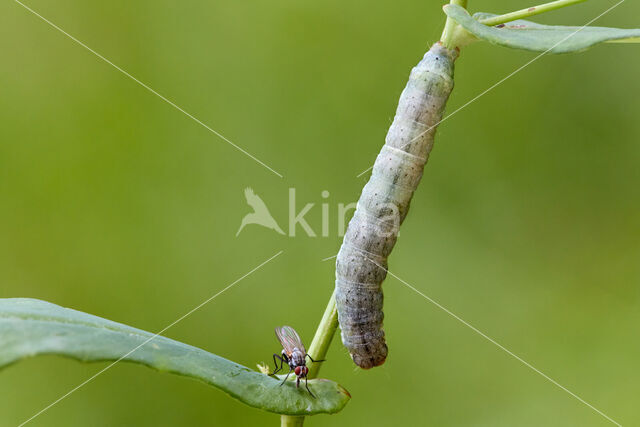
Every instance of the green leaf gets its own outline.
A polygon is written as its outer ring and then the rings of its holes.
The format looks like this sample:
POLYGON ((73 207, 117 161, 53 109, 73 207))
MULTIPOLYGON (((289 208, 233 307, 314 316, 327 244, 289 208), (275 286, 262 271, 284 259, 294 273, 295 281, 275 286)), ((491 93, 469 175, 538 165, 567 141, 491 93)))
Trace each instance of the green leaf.
POLYGON ((482 24, 477 20, 497 15, 485 13, 476 13, 472 18, 464 8, 456 5, 450 4, 443 7, 446 14, 468 32, 479 39, 495 44, 511 48, 553 53, 567 53, 581 51, 600 43, 617 41, 622 42, 632 42, 640 36, 640 29, 621 29, 598 27, 550 26, 523 20, 515 20, 502 26, 490 27, 482 24))
POLYGON ((124 356, 123 361, 135 362, 161 371, 194 378, 221 389, 233 397, 248 405, 274 413, 292 415, 311 415, 321 413, 334 413, 340 411, 350 399, 349 393, 337 383, 327 380, 309 380, 309 387, 317 397, 312 398, 304 388, 297 389, 291 380, 282 386, 278 380, 198 348, 122 324, 39 300, 16 298, 12 299, 0 299, 0 368, 11 364, 27 357, 44 354, 52 354, 73 358, 83 362, 114 361, 124 356))

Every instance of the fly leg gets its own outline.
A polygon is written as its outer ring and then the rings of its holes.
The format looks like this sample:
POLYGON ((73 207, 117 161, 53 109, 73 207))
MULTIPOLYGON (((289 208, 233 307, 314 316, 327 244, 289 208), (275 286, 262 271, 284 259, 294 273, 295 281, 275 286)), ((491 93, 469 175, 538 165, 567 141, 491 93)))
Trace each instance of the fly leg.
POLYGON ((318 363, 326 361, 325 359, 321 360, 315 360, 308 354, 304 355, 309 358, 313 363, 318 363))
POLYGON ((280 385, 281 386, 286 382, 290 374, 293 370, 291 367, 288 373, 285 378, 280 385))
POLYGON ((276 354, 273 354, 273 358, 275 366, 275 368, 276 368, 272 374, 273 375, 274 375, 281 370, 285 361, 282 357, 276 354), (281 362, 279 368, 277 362, 278 360, 281 362))
POLYGON ((314 398, 315 398, 315 396, 310 390, 308 386, 308 379, 309 378, 305 377, 305 386, 310 395, 314 398))

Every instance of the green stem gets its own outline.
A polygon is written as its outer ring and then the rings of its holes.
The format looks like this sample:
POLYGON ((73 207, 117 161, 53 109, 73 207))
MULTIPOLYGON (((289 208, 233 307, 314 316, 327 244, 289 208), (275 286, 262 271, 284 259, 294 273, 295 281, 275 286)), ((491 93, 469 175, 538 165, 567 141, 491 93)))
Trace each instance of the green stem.
MULTIPOLYGON (((324 360, 338 325, 338 319, 335 298, 335 294, 333 293, 326 308, 308 351, 308 353, 315 361, 324 360)), ((305 417, 281 415, 281 427, 298 427, 303 425, 305 417)), ((321 363, 310 363, 309 370, 307 377, 310 379, 316 378, 322 365, 321 363)))
MULTIPOLYGON (((447 17, 444 29, 440 40, 443 45, 447 48, 451 50, 456 48, 458 44, 458 40, 460 33, 460 28, 458 24, 452 19, 447 17)), ((454 4, 466 8, 467 6, 467 0, 451 0, 449 4, 454 4)))
MULTIPOLYGON (((324 360, 338 325, 338 318, 335 297, 335 292, 331 296, 315 335, 310 345, 308 353, 315 360, 324 360)), ((311 363, 308 374, 308 378, 316 378, 323 363, 311 363)))
POLYGON ((588 0, 558 0, 552 2, 532 7, 493 17, 480 20, 478 21, 481 23, 488 26, 493 26, 536 15, 587 1, 588 0))
POLYGON ((304 420, 305 418, 302 416, 290 416, 282 415, 281 418, 281 427, 299 427, 303 426, 304 420))

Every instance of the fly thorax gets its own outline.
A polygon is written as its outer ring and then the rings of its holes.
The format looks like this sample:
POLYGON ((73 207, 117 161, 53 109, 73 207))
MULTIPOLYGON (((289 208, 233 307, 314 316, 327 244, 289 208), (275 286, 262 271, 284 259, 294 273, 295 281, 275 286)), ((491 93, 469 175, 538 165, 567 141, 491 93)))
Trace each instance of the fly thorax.
POLYGON ((296 348, 295 348, 293 352, 292 353, 291 358, 293 362, 294 366, 300 366, 305 364, 305 356, 303 352, 296 348))

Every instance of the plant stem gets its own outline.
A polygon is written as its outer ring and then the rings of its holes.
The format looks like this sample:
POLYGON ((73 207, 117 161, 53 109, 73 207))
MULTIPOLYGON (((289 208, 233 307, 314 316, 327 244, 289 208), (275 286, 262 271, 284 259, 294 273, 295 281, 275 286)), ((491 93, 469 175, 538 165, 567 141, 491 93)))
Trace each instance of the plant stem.
MULTIPOLYGON (((453 20, 447 16, 447 18, 444 29, 440 40, 443 45, 447 48, 451 50, 455 49, 457 46, 457 40, 459 33, 459 27, 457 23, 453 20)), ((466 8, 467 4, 467 0, 451 0, 449 4, 454 4, 466 8)))
POLYGON ((564 7, 569 6, 587 1, 588 0, 558 0, 552 2, 524 9, 493 17, 480 20, 478 21, 481 23, 488 26, 493 26, 524 18, 559 9, 564 7))
MULTIPOLYGON (((335 300, 335 293, 332 294, 319 325, 309 348, 308 353, 315 361, 324 360, 338 325, 338 321, 337 310, 335 300)), ((305 417, 281 415, 281 427, 299 427, 303 425, 305 417)), ((317 378, 322 363, 310 363, 309 370, 307 375, 308 379, 317 378)))
MULTIPOLYGON (((335 293, 332 294, 311 344, 308 352, 314 360, 324 360, 338 325, 338 319, 335 298, 335 293)), ((308 379, 316 378, 322 365, 321 363, 311 363, 308 374, 308 379)))
POLYGON ((281 427, 299 427, 303 426, 304 421, 304 417, 302 416, 290 416, 282 415, 281 418, 281 427))

